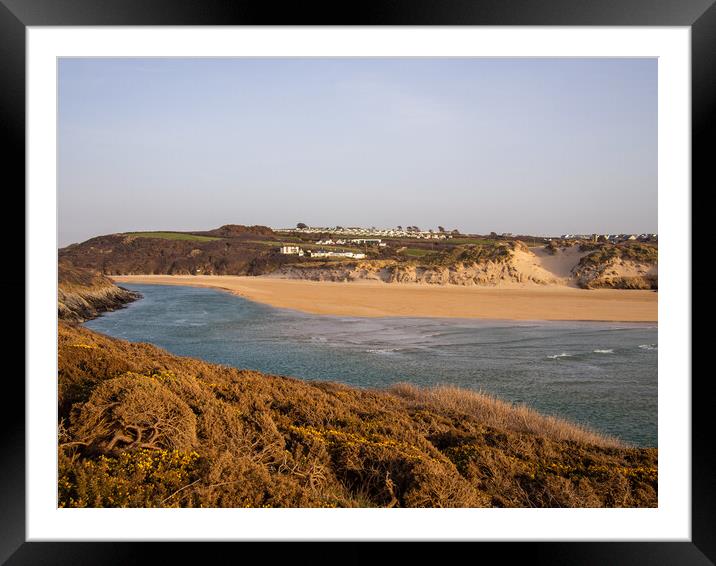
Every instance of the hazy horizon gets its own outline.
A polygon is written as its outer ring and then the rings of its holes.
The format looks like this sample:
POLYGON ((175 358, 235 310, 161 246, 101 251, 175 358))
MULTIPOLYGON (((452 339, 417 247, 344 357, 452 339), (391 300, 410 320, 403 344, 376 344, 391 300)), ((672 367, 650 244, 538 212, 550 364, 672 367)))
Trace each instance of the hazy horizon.
POLYGON ((208 230, 226 224, 259 224, 281 229, 295 225, 389 227, 412 225, 483 234, 494 232, 551 236, 566 233, 657 233, 657 59, 299 58, 148 59, 60 58, 58 69, 58 239, 60 247, 106 233, 149 230, 208 230))

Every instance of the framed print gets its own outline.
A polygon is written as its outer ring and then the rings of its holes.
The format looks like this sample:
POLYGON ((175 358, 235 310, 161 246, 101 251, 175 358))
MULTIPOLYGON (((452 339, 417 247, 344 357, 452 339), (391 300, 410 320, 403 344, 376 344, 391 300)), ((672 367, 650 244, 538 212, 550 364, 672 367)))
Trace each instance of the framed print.
MULTIPOLYGON (((684 3, 511 3, 371 4, 349 20, 319 6, 273 13, 255 4, 163 5, 21 2, 2 0, 3 110, 13 183, 26 186, 25 387, 8 379, 8 398, 25 398, 25 423, 5 413, 2 558, 10 564, 88 561, 119 563, 139 560, 148 541, 341 543, 353 562, 374 554, 378 542, 491 542, 538 563, 714 563, 714 489, 705 379, 691 374, 691 186, 710 177, 707 140, 713 125, 716 8, 708 1, 684 3)), ((219 557, 218 544, 201 551, 219 557)))

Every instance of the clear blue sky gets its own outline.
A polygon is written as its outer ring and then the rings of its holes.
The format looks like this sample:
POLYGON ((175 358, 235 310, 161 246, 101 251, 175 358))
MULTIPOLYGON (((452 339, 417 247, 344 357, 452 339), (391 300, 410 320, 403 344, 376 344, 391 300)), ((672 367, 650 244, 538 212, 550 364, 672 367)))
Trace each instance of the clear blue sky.
POLYGON ((478 59, 474 58, 244 59, 94 59, 61 59, 59 63, 58 196, 60 246, 97 235, 132 230, 203 230, 229 223, 286 227, 302 221, 310 225, 419 226, 424 229, 442 227, 476 233, 505 232, 551 235, 569 232, 657 232, 657 63, 655 59, 478 59))

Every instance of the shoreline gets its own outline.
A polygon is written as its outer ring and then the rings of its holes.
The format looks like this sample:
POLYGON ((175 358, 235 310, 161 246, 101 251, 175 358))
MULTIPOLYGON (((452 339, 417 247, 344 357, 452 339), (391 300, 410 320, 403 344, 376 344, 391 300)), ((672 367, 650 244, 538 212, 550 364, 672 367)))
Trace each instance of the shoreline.
POLYGON ((241 276, 143 275, 107 276, 117 283, 172 285, 217 288, 256 302, 313 314, 366 317, 470 318, 479 319, 539 321, 639 322, 658 323, 658 293, 653 291, 610 289, 587 290, 563 286, 467 287, 452 285, 441 286, 410 283, 385 283, 370 281, 332 282, 241 276))

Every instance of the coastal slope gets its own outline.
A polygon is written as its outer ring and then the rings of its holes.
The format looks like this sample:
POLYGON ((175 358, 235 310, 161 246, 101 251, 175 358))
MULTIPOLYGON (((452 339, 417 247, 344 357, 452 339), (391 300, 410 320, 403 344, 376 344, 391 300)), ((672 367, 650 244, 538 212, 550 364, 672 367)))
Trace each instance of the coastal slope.
POLYGON ((140 295, 117 286, 108 278, 91 270, 78 268, 65 261, 61 261, 58 266, 58 316, 60 320, 80 322, 93 318, 102 312, 116 310, 137 299, 140 295))
POLYGON ((403 383, 388 390, 355 389, 335 383, 303 381, 230 368, 175 356, 151 345, 125 342, 60 322, 59 329, 58 385, 59 443, 59 504, 63 507, 651 507, 657 506, 657 449, 625 447, 620 442, 566 422, 480 394, 449 387, 421 389, 403 383))
POLYGON ((59 250, 60 257, 79 267, 99 271, 106 275, 133 275, 137 274, 267 276, 280 278, 335 282, 372 281, 387 283, 419 283, 433 286, 532 287, 546 286, 653 290, 658 288, 658 247, 655 242, 625 241, 617 243, 579 240, 551 241, 530 246, 523 240, 498 237, 469 236, 427 241, 412 237, 389 238, 384 241, 352 239, 333 241, 328 233, 309 234, 278 232, 264 226, 227 225, 207 232, 139 232, 104 235, 59 250), (288 246, 293 252, 282 253, 283 246, 288 246))

